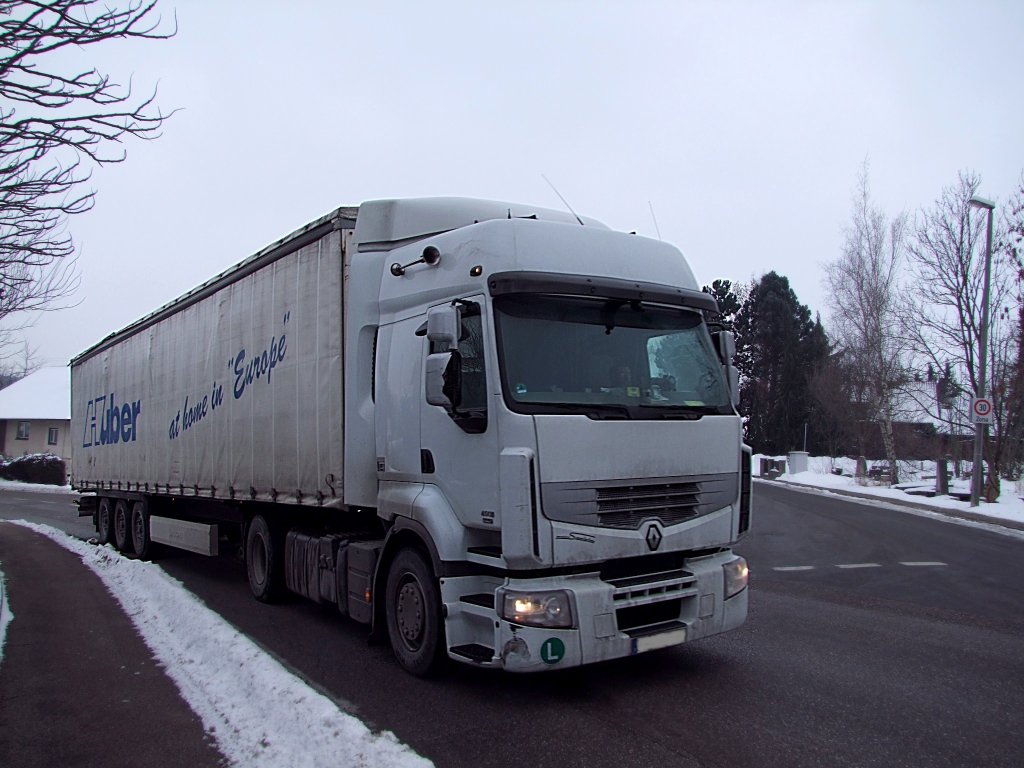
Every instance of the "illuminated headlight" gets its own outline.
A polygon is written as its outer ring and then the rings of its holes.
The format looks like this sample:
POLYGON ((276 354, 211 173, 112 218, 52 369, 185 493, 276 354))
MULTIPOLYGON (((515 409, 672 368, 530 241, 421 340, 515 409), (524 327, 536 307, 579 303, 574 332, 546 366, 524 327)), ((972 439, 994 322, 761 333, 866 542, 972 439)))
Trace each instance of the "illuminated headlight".
POLYGON ((569 628, 573 626, 573 620, 570 595, 566 590, 545 592, 529 592, 505 591, 501 593, 501 614, 504 619, 514 623, 532 626, 558 628, 569 628))
POLYGON ((743 557, 738 557, 733 560, 723 565, 725 584, 725 600, 741 592, 748 585, 749 571, 747 563, 743 557))

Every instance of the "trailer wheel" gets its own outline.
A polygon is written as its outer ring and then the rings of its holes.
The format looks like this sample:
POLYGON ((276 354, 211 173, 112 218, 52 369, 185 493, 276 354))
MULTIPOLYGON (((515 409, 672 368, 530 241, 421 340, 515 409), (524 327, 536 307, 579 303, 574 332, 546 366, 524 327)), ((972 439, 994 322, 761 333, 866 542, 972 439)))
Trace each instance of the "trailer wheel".
POLYGON ((137 501, 132 506, 130 516, 131 543, 137 557, 144 560, 149 559, 151 555, 151 542, 149 528, 149 515, 145 502, 137 501))
POLYGON ((251 520, 246 534, 245 557, 247 575, 253 596, 259 601, 268 603, 276 601, 281 596, 283 581, 283 553, 278 540, 265 518, 258 514, 251 520))
POLYGON ((109 498, 104 497, 99 499, 96 516, 96 520, 97 540, 100 545, 104 545, 108 543, 112 540, 113 526, 113 514, 112 503, 109 498))
POLYGON ((385 599, 388 630, 392 649, 401 666, 413 675, 424 676, 435 670, 446 654, 438 584, 428 564, 415 549, 402 549, 391 563, 388 573, 385 599))
POLYGON ((113 523, 113 537, 116 548, 123 553, 128 554, 132 553, 132 548, 130 525, 130 512, 126 501, 122 499, 118 499, 114 504, 113 523))

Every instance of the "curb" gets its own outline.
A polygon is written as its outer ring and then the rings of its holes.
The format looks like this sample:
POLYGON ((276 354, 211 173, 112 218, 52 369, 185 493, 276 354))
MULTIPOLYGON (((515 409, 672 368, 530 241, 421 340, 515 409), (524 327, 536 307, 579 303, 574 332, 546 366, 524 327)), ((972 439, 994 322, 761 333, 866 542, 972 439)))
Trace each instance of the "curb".
POLYGON ((753 478, 758 482, 784 485, 788 488, 809 493, 829 493, 863 500, 893 504, 942 515, 952 518, 992 525, 1018 531, 1024 532, 1024 523, 930 504, 897 498, 883 497, 868 493, 851 490, 816 486, 792 482, 780 479, 772 480, 761 478, 753 478))

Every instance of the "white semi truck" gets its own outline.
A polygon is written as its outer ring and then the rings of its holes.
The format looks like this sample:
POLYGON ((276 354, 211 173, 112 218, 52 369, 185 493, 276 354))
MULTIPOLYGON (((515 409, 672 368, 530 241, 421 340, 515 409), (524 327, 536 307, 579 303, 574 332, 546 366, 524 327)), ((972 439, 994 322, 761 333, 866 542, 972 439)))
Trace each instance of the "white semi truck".
POLYGON ((443 658, 525 673, 597 662, 688 642, 739 627, 747 615, 747 564, 729 549, 749 527, 751 511, 750 451, 742 443, 731 333, 707 322, 718 308, 699 288, 682 254, 671 246, 552 210, 458 197, 373 201, 332 211, 85 351, 72 361, 73 485, 82 492, 81 514, 93 516, 100 541, 144 559, 157 543, 201 553, 241 552, 255 599, 271 602, 286 589, 337 608, 390 642, 400 664, 415 675, 427 674, 443 658))

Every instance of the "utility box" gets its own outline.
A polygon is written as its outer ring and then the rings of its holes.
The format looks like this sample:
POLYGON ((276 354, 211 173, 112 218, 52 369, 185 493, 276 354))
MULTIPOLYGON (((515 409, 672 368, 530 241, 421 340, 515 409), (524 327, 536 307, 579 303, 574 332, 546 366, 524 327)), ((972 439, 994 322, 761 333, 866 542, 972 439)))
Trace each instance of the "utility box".
POLYGON ((788 453, 788 473, 795 474, 808 471, 809 463, 809 456, 808 452, 802 451, 792 451, 788 453))

